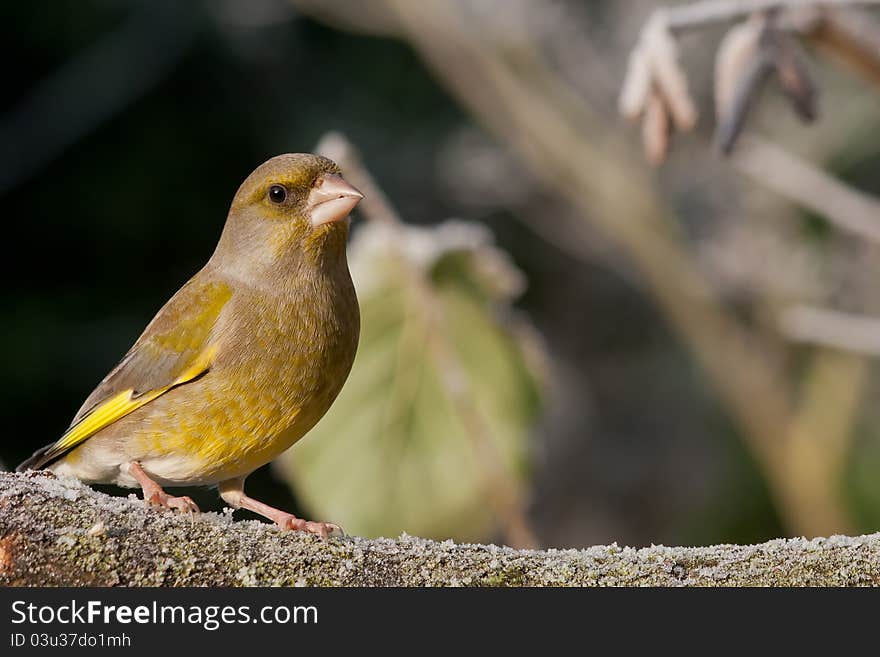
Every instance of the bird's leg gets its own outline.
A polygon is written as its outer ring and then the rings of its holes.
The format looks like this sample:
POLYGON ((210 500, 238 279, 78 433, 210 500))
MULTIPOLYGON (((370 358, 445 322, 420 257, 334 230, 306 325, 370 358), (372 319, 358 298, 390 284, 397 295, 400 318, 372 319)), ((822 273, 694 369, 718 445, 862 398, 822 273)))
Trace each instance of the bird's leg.
POLYGON ((244 478, 240 478, 220 482, 219 487, 220 497, 228 504, 235 509, 242 508, 252 511, 275 522, 280 528, 302 531, 319 535, 323 538, 333 535, 338 536, 345 534, 337 524, 307 521, 254 499, 246 495, 243 490, 244 478))
POLYGON ((154 481, 147 474, 138 462, 135 461, 128 464, 128 471, 138 482, 142 487, 144 499, 147 503, 168 508, 176 509, 182 512, 199 512, 199 508, 191 498, 187 496, 172 496, 168 494, 154 481))

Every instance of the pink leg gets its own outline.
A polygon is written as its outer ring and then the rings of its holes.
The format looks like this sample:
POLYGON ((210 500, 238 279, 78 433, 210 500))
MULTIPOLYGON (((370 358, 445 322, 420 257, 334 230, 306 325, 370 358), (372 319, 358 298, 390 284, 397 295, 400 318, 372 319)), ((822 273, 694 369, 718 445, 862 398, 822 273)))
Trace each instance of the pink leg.
POLYGON ((273 521, 283 529, 303 531, 319 535, 323 538, 330 536, 343 536, 345 532, 337 525, 330 523, 306 521, 286 512, 280 510, 247 496, 243 490, 244 478, 220 482, 219 489, 221 498, 233 508, 243 508, 254 512, 273 521))
POLYGON ((142 488, 145 501, 152 505, 156 505, 168 508, 176 509, 182 512, 199 512, 199 509, 193 500, 187 496, 176 497, 168 494, 155 482, 149 477, 138 462, 133 462, 128 465, 129 472, 138 482, 142 488))

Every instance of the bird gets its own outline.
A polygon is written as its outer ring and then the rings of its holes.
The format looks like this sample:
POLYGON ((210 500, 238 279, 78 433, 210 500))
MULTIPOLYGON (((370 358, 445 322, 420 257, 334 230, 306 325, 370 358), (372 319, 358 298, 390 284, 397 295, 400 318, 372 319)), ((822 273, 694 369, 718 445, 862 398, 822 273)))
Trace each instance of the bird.
POLYGON ((200 511, 191 497, 169 495, 163 488, 179 486, 217 486, 222 500, 234 509, 246 508, 276 523, 280 528, 308 532, 325 538, 343 532, 337 524, 304 520, 246 495, 245 477, 281 454, 305 435, 329 409, 347 378, 355 358, 360 330, 359 306, 345 256, 351 212, 364 196, 344 179, 336 163, 317 154, 295 153, 275 156, 256 168, 237 189, 218 243, 208 262, 163 305, 131 348, 87 398, 64 434, 19 465, 16 470, 43 469, 90 484, 108 484, 141 489, 146 503, 185 512, 200 511))

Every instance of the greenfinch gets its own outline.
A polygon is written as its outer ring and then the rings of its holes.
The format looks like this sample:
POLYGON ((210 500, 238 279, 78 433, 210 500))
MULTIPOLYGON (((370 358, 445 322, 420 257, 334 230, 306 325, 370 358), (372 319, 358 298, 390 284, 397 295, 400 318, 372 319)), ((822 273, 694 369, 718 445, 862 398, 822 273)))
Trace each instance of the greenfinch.
POLYGON ((364 196, 342 178, 336 163, 312 154, 284 154, 271 159, 253 171, 236 192, 219 242, 208 263, 164 305, 121 361, 92 392, 59 440, 39 450, 17 470, 43 468, 87 482, 142 488, 146 502, 185 511, 199 511, 191 498, 166 494, 162 486, 218 485, 221 498, 232 507, 250 509, 285 528, 326 535, 340 531, 335 524, 306 521, 247 496, 244 490, 244 478, 301 439, 328 410, 348 376, 357 348, 360 324, 359 310, 345 255, 350 212, 364 196))

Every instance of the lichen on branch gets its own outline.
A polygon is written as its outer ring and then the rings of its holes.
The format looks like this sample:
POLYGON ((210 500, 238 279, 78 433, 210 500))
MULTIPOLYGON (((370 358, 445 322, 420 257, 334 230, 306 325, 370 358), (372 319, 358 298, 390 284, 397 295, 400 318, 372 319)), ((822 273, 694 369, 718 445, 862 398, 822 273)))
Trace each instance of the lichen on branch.
POLYGON ((282 531, 257 521, 235 521, 227 514, 210 513, 188 516, 148 508, 138 499, 101 494, 76 481, 33 472, 23 474, 0 473, 0 585, 252 586, 267 585, 367 586, 564 586, 875 585, 880 583, 880 534, 850 538, 780 539, 753 546, 726 545, 692 548, 655 546, 639 549, 609 545, 577 550, 514 550, 504 547, 437 542, 404 535, 397 539, 368 539, 349 537, 324 541, 314 536, 282 531))

